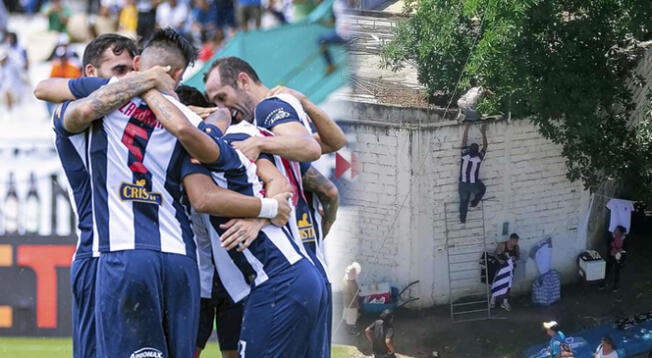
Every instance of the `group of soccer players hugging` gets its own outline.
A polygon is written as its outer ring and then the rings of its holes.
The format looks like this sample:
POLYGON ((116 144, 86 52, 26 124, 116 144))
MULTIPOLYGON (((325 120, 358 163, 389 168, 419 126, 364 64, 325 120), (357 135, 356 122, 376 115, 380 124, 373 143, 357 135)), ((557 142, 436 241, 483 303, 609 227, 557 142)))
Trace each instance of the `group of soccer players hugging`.
POLYGON ((286 87, 266 88, 248 63, 236 57, 219 58, 204 76, 206 95, 189 86, 178 86, 186 68, 196 59, 196 48, 172 29, 159 29, 139 51, 132 40, 116 34, 105 34, 92 41, 83 52, 84 77, 77 79, 47 79, 36 85, 36 97, 60 104, 52 118, 57 151, 69 183, 72 202, 78 216, 79 241, 71 269, 73 296, 73 349, 75 358, 189 358, 198 356, 211 333, 216 318, 219 343, 224 357, 260 358, 264 357, 309 358, 330 357, 332 293, 324 262, 323 240, 335 219, 339 197, 335 186, 310 164, 324 153, 334 152, 346 144, 344 133, 329 117, 302 94, 286 87))

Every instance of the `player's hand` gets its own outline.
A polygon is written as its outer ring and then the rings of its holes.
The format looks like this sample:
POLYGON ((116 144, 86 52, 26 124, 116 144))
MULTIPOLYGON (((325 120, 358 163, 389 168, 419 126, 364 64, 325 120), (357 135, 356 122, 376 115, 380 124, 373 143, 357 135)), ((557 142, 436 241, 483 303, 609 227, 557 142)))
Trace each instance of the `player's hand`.
POLYGON ((281 227, 285 225, 288 221, 292 210, 292 206, 289 201, 292 197, 292 193, 288 192, 284 192, 286 193, 281 193, 274 196, 272 198, 278 201, 278 207, 277 216, 270 221, 276 226, 281 227))
POLYGON ((261 140, 264 138, 256 137, 251 137, 243 141, 236 141, 232 143, 235 148, 239 150, 248 158, 253 161, 257 160, 261 152, 261 140))
POLYGON ((173 96, 177 98, 175 91, 176 85, 176 81, 170 76, 169 71, 171 70, 171 66, 155 66, 145 71, 152 77, 150 78, 154 78, 155 88, 160 91, 166 94, 173 96))
POLYGON ((222 240, 221 246, 228 250, 238 247, 237 251, 242 251, 249 247, 252 242, 258 237, 258 234, 267 221, 266 219, 252 218, 254 219, 230 219, 227 223, 219 225, 221 229, 228 229, 220 236, 221 242, 222 240))
POLYGON ((207 117, 204 120, 206 124, 211 124, 216 126, 219 128, 222 121, 227 121, 230 125, 232 118, 231 112, 226 108, 214 107, 213 112, 207 117))
POLYGON ((189 105, 188 104, 188 108, 194 112, 196 114, 203 119, 205 119, 211 115, 213 113, 219 109, 218 107, 200 107, 189 105))
POLYGON ((296 90, 283 86, 276 86, 269 91, 268 96, 268 97, 275 96, 279 94, 289 94, 295 97, 300 100, 301 104, 303 105, 307 98, 304 94, 296 90))

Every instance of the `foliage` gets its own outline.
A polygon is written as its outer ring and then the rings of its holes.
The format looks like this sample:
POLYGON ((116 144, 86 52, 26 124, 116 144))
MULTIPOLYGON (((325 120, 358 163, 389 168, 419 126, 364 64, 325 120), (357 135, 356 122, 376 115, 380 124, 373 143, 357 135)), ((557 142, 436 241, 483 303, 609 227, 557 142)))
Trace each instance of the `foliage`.
POLYGON ((588 189, 595 189, 604 182, 612 179, 637 190, 631 194, 652 199, 652 142, 652 111, 648 110, 641 118, 632 119, 633 102, 632 95, 635 85, 642 85, 642 79, 635 76, 635 68, 644 52, 640 43, 652 39, 652 1, 636 0, 407 0, 409 18, 397 27, 394 39, 382 48, 383 65, 397 70, 407 62, 416 62, 419 81, 426 87, 429 102, 448 107, 468 86, 469 78, 476 77, 496 94, 485 97, 480 106, 483 113, 511 113, 513 118, 529 118, 537 124, 542 135, 560 145, 567 162, 569 180, 581 180, 588 189))

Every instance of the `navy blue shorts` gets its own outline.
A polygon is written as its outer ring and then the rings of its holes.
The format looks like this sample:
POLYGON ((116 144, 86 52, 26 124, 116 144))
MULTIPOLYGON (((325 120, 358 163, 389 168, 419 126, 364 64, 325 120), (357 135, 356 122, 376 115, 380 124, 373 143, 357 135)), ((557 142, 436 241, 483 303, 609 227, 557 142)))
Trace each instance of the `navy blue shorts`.
POLYGON ((194 355, 197 336, 200 293, 197 263, 192 258, 183 255, 146 250, 126 250, 101 254, 98 264, 96 287, 96 318, 98 338, 98 358, 135 357, 187 358, 194 355))
POLYGON ((197 341, 197 346, 203 350, 213 330, 213 323, 216 322, 217 330, 217 334, 220 350, 225 351, 235 351, 237 349, 244 312, 244 305, 243 301, 234 304, 229 297, 218 297, 209 299, 201 298, 199 331, 197 341))
POLYGON ((238 350, 240 358, 289 358, 316 358, 309 355, 309 349, 312 337, 316 328, 319 324, 319 313, 322 305, 323 285, 320 275, 314 266, 307 259, 302 259, 277 276, 270 277, 267 281, 252 289, 246 304, 242 328, 238 350))
POLYGON ((95 316, 94 312, 95 308, 95 288, 97 265, 98 259, 92 257, 75 259, 71 265, 71 285, 73 297, 72 306, 72 320, 73 328, 72 332, 73 350, 73 358, 96 358, 96 331, 95 316))
POLYGON ((322 358, 331 358, 331 352, 330 347, 331 341, 331 331, 332 311, 330 307, 331 303, 330 300, 331 296, 330 289, 330 284, 326 275, 325 269, 312 251, 307 250, 319 275, 322 288, 321 306, 319 312, 317 321, 310 341, 309 352, 309 357, 322 358))

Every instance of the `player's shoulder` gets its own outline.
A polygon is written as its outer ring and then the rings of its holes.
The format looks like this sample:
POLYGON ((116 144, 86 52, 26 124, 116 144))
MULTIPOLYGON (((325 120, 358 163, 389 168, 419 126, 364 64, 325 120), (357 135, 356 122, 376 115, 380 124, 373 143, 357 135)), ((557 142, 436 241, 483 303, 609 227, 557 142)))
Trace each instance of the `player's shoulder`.
POLYGON ((296 121, 300 122, 303 115, 303 110, 298 99, 290 95, 281 94, 276 96, 266 98, 257 104, 255 111, 256 124, 265 128, 270 128, 289 121, 296 121))

